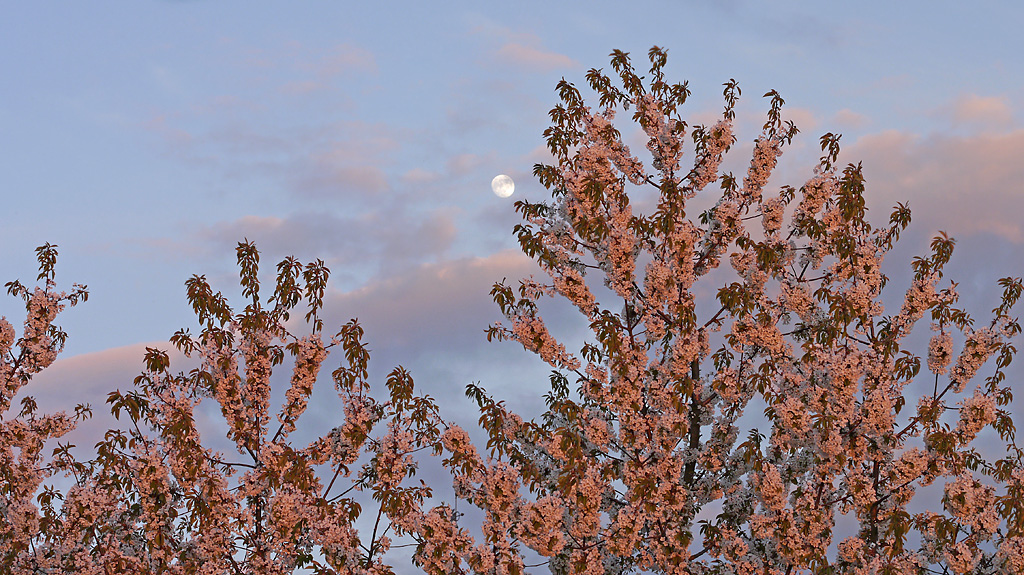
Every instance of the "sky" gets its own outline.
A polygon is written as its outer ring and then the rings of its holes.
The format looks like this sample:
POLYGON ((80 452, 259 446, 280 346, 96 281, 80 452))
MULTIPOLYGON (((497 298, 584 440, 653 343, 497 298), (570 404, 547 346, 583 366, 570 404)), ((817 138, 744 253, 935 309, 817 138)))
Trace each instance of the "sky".
MULTIPOLYGON (((688 81, 693 94, 683 110, 698 123, 720 114, 722 84, 735 77, 743 91, 737 110, 738 147, 724 167, 742 172, 768 107, 761 95, 774 88, 787 100, 784 112, 801 130, 769 186, 801 185, 811 174, 821 133, 842 132, 843 162, 863 162, 870 215, 882 225, 895 202, 908 202, 915 217, 903 243, 888 258, 896 286, 906 285, 911 256, 926 253, 929 238, 943 229, 959 241, 949 275, 960 282, 962 302, 982 320, 997 303, 996 279, 1024 274, 1024 46, 1018 32, 1024 6, 1013 2, 861 2, 855 3, 719 1, 555 2, 307 2, 283 4, 233 1, 8 2, 0 29, 0 281, 35 279, 34 248, 47 242, 59 245, 57 285, 88 284, 90 299, 59 317, 70 338, 60 360, 37 378, 32 391, 44 408, 88 400, 99 414, 108 391, 128 388, 141 369, 144 347, 164 347, 176 329, 197 326, 185 297, 184 280, 201 273, 236 302, 240 301, 234 247, 246 237, 259 247, 265 272, 289 254, 305 262, 322 258, 332 272, 326 307, 326 332, 356 316, 364 326, 376 380, 401 363, 454 420, 475 420, 462 390, 475 381, 514 407, 535 412, 547 387, 547 368, 515 343, 486 343, 483 330, 500 317, 487 291, 504 277, 513 282, 536 271, 514 241, 514 200, 544 201, 549 195, 531 175, 534 164, 548 159, 542 135, 561 77, 584 89, 587 69, 608 68, 612 49, 629 51, 640 68, 654 44, 668 50, 667 78, 688 81), (512 198, 496 198, 489 184, 500 173, 517 182, 512 198)), ((337 425, 337 410, 317 406, 308 416, 318 433, 337 425)), ((571 313, 552 308, 554 332, 578 336, 571 313)), ((17 300, 3 296, 0 312, 18 324, 24 313, 17 300)))

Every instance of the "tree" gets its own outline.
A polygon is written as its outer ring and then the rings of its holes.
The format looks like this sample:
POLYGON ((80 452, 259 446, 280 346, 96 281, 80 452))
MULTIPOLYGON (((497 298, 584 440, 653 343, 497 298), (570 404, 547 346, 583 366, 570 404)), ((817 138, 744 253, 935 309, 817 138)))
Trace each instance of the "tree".
MULTIPOLYGON (((369 394, 367 351, 359 324, 353 319, 325 344, 320 316, 329 271, 321 260, 304 266, 291 257, 279 263, 274 294, 261 301, 256 247, 245 241, 237 251, 245 310, 235 313, 222 293, 214 292, 203 275, 187 280, 188 297, 203 329, 197 337, 182 329, 170 339, 181 354, 201 360, 190 372, 172 372, 169 352, 147 347, 146 369, 129 392, 113 391, 107 400, 115 416, 127 415, 128 429, 111 429, 97 446, 96 460, 76 463, 65 445, 54 451, 54 463, 41 466, 43 441, 70 431, 73 422, 63 413, 35 419, 31 397, 20 415, 4 424, 3 529, 0 533, 5 573, 291 573, 302 567, 317 573, 391 573, 383 558, 391 544, 391 518, 432 494, 428 486, 407 481, 417 468, 413 452, 439 445, 439 419, 432 399, 414 394, 412 377, 399 367, 386 378, 390 399, 379 403, 369 394), (342 350, 345 362, 331 374, 342 402, 342 423, 307 445, 293 446, 290 436, 304 411, 323 363, 334 346, 342 350), (195 423, 195 410, 204 399, 218 404, 236 453, 227 455, 208 447, 195 423), (270 374, 290 356, 295 359, 284 405, 271 421, 270 374), (38 496, 43 513, 30 501, 44 480, 66 470, 74 474, 73 485, 65 495, 50 487, 38 496), (292 311, 305 300, 311 333, 300 338, 286 328, 292 311), (377 504, 370 537, 361 536, 355 526, 367 501, 377 504), (11 448, 20 449, 21 457, 15 465, 11 448)), ((27 299, 28 317, 17 357, 8 353, 14 336, 9 323, 0 323, 6 400, 55 357, 65 337, 50 324, 64 301, 86 296, 82 287, 70 296, 53 293, 52 271, 56 256, 55 246, 40 248, 41 278, 47 278, 47 289, 32 292, 15 282, 9 290, 27 299)))
POLYGON ((11 410, 13 397, 38 373, 53 363, 63 348, 68 335, 53 323, 57 314, 67 307, 88 299, 87 286, 74 285, 71 294, 56 291, 55 274, 57 247, 48 243, 36 249, 39 266, 37 281, 44 281, 45 287, 29 288, 17 281, 6 282, 7 293, 25 301, 26 316, 21 337, 17 337, 14 327, 5 317, 0 317, 0 517, 0 563, 11 572, 21 567, 23 557, 36 553, 39 533, 46 533, 59 518, 59 511, 52 506, 56 493, 49 487, 37 495, 44 482, 60 473, 79 473, 83 467, 73 457, 67 444, 59 444, 48 460, 42 450, 48 440, 61 438, 91 413, 87 406, 77 405, 73 417, 62 411, 50 415, 37 413, 37 404, 30 395, 22 399, 20 410, 14 418, 5 417, 11 410))
POLYGON ((545 137, 557 164, 535 166, 534 173, 552 193, 551 203, 516 202, 525 222, 515 228, 522 248, 550 277, 546 283, 524 278, 516 288, 499 282, 491 293, 509 323, 491 326, 488 338, 515 340, 553 367, 545 414, 527 423, 473 385, 467 392, 479 402, 493 460, 457 447, 456 484, 464 496, 484 510, 488 563, 470 562, 477 572, 520 573, 524 546, 548 558, 553 573, 1024 573, 1024 467, 1008 405, 1013 395, 1005 377, 1020 326, 1010 311, 1022 293, 1021 278, 1002 278, 1003 298, 990 319, 980 324, 957 306, 956 283, 939 286, 955 242, 943 234, 933 239, 931 255, 912 261, 913 280, 898 311, 887 315, 880 300, 887 281, 880 264, 910 222, 910 210, 900 203, 882 228, 867 220, 861 165, 838 168, 839 135, 821 136, 821 161, 803 187, 765 188, 780 154, 798 131, 781 117, 782 97, 772 90, 766 122, 743 181, 718 168, 734 141, 734 106, 741 89, 732 80, 724 85, 725 110, 717 124, 692 128, 695 156, 692 170, 680 168, 688 125, 678 113, 690 89, 664 80, 665 51, 654 47, 648 78, 639 77, 625 52, 612 52, 611 67, 621 84, 594 68, 586 76, 600 104, 593 111, 573 85, 563 80, 545 137), (565 299, 576 307, 592 333, 576 355, 551 335, 537 308, 544 295, 565 299), (646 136, 649 167, 631 153, 614 122, 618 110, 627 110, 646 136), (905 345, 906 337, 927 313, 935 331, 927 352, 927 374, 921 374, 921 357, 905 345), (920 487, 943 485, 942 509, 910 510, 920 487), (1005 456, 985 459, 974 441, 983 430, 994 431, 1006 447, 1005 456), (763 401, 766 434, 756 429, 740 437, 740 417, 763 401), (687 216, 688 201, 714 192, 718 202, 696 218, 687 216), (696 286, 721 281, 713 306, 697 302, 696 286), (636 213, 632 197, 653 192, 657 205, 647 214, 636 213), (908 385, 917 379, 934 380, 931 393, 908 399, 908 385), (837 517, 855 518, 857 529, 837 541, 837 517), (994 356, 992 375, 977 383, 975 375, 994 356), (963 348, 954 351, 952 332, 964 334, 963 348), (713 272, 726 261, 735 273, 713 272))
POLYGON ((10 418, 10 400, 61 350, 65 335, 52 323, 60 309, 88 296, 84 286, 59 294, 53 284, 56 246, 39 247, 41 289, 8 283, 8 292, 25 299, 27 317, 21 338, 0 318, 0 459, 0 560, 9 573, 161 573, 391 573, 384 556, 395 536, 414 541, 413 562, 428 573, 516 574, 544 566, 554 573, 1024 573, 1024 463, 1008 407, 1013 396, 1005 377, 1021 327, 1011 311, 1024 290, 1021 278, 1004 277, 1002 301, 982 324, 958 307, 956 284, 940 285, 955 242, 943 234, 933 239, 931 255, 912 260, 913 281, 896 313, 884 314, 882 261, 910 223, 910 210, 900 203, 882 228, 868 223, 861 166, 838 167, 839 135, 823 135, 821 161, 803 187, 765 191, 779 156, 798 131, 780 115, 784 100, 772 90, 766 122, 743 182, 719 168, 732 144, 737 82, 725 83, 725 111, 713 126, 693 126, 694 168, 680 168, 688 126, 679 115, 690 89, 664 81, 666 53, 652 47, 649 79, 638 76, 625 52, 612 52, 614 79, 595 69, 586 75, 599 100, 596 113, 564 79, 545 136, 557 164, 535 166, 535 174, 552 193, 551 203, 516 202, 526 222, 515 229, 524 253, 535 259, 551 279, 495 284, 491 294, 507 321, 488 328, 488 339, 514 339, 553 367, 545 413, 527 422, 473 384, 466 393, 479 404, 488 454, 481 454, 463 428, 443 421, 432 398, 415 395, 411 376, 400 367, 387 376, 388 400, 373 400, 368 379, 369 354, 355 319, 324 343, 321 310, 329 272, 322 262, 281 261, 273 294, 261 299, 256 246, 244 241, 236 250, 245 307, 239 312, 200 275, 185 282, 202 332, 178 331, 170 341, 199 367, 174 373, 170 352, 148 348, 143 372, 128 392, 113 391, 107 402, 128 428, 107 431, 92 462, 77 462, 66 444, 43 456, 45 440, 60 437, 90 410, 38 416, 31 398, 10 418), (331 375, 343 404, 337 427, 304 446, 290 439, 329 351, 338 346, 345 358, 331 375), (484 510, 482 524, 473 527, 414 476, 418 453, 433 453, 452 474, 456 497, 484 510), (539 311, 542 296, 561 298, 575 307, 593 335, 573 354, 550 333, 539 311), (225 456, 205 443, 195 423, 195 410, 203 400, 217 403, 234 453, 225 456), (629 111, 648 141, 649 167, 630 152, 614 122, 618 110, 629 111), (271 420, 270 375, 291 356, 292 371, 284 404, 271 420), (927 313, 934 329, 926 354, 927 376, 907 337, 927 313), (924 486, 942 486, 942 509, 916 510, 924 486), (740 434, 743 414, 763 405, 765 430, 740 434), (695 198, 713 193, 718 202, 695 219, 685 214, 695 198), (290 314, 304 301, 309 334, 296 336, 290 314), (981 434, 1005 447, 1005 455, 991 456, 976 445, 981 434), (66 495, 45 483, 61 472, 74 478, 66 495), (696 295, 707 283, 720 286, 711 305, 696 295), (355 528, 369 500, 369 538, 355 528), (933 390, 917 398, 907 397, 926 377, 933 390), (857 529, 844 534, 836 521, 846 515, 857 529), (527 550, 548 559, 527 566, 527 550), (649 213, 633 209, 651 195, 649 213))

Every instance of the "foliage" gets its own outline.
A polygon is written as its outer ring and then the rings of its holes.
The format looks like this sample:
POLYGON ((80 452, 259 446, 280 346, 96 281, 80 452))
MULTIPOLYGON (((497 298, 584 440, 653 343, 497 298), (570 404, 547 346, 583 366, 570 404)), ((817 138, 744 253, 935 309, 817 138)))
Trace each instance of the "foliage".
POLYGON ((1008 406, 1012 391, 1004 379, 1021 325, 1009 313, 1023 290, 1020 278, 1003 278, 1003 301, 980 328, 957 303, 956 283, 938 288, 954 240, 936 236, 931 255, 913 260, 913 280, 897 313, 884 313, 882 260, 911 220, 908 207, 898 205, 886 226, 875 228, 867 219, 861 165, 838 168, 839 135, 821 137, 822 158, 805 185, 769 193, 766 185, 782 151, 798 131, 781 117, 781 95, 768 91, 769 111, 745 177, 720 172, 721 159, 734 143, 734 107, 741 90, 733 80, 724 85, 725 109, 719 122, 690 130, 696 158, 691 170, 680 168, 688 126, 678 112, 690 90, 664 80, 665 51, 653 47, 646 81, 622 51, 611 54, 615 79, 596 69, 586 75, 600 108, 588 108, 577 88, 563 80, 546 138, 556 165, 536 165, 534 173, 552 193, 551 203, 516 202, 525 222, 515 228, 523 251, 537 261, 550 279, 495 284, 492 295, 509 323, 490 327, 489 338, 515 340, 554 367, 547 411, 537 421, 523 422, 475 387, 468 392, 480 403, 491 449, 501 463, 479 464, 469 495, 493 521, 495 560, 511 573, 522 569, 519 549, 525 546, 548 558, 554 573, 916 573, 938 568, 958 573, 1021 572, 1024 562, 1021 516, 1024 473, 1008 406), (592 335, 575 355, 548 332, 537 303, 545 294, 573 303, 592 335), (631 153, 614 121, 618 111, 631 111, 652 160, 649 167, 631 153), (920 374, 921 358, 904 344, 914 325, 928 313, 935 331, 927 355, 928 376, 920 374), (909 510, 920 487, 945 484, 944 512, 909 510), (991 427, 1008 448, 1004 458, 986 460, 974 440, 991 427), (741 429, 740 417, 763 404, 766 431, 741 429), (686 217, 688 204, 712 192, 718 202, 696 218, 686 217), (834 537, 839 516, 855 519, 858 528, 839 541, 834 537), (908 399, 913 381, 934 380, 931 393, 908 399), (979 369, 995 355, 992 376, 969 387, 979 369), (634 198, 656 195, 648 214, 634 209, 634 198), (698 301, 697 293, 716 281, 716 302, 698 301), (495 499, 496 477, 511 477, 499 487, 511 500, 495 499), (963 348, 954 354, 952 331, 965 336, 963 348))
POLYGON ((60 310, 88 297, 84 286, 55 292, 56 245, 38 248, 41 288, 8 283, 8 292, 27 302, 22 336, 0 318, 0 516, 0 562, 10 573, 391 573, 385 554, 399 537, 415 546, 411 560, 426 573, 519 573, 542 566, 554 573, 1024 573, 1024 465, 1009 408, 1013 393, 1005 377, 1021 327, 1011 311, 1024 290, 1021 278, 1004 277, 1002 301, 982 323, 958 307, 956 283, 940 284, 955 242, 943 234, 933 240, 930 255, 913 259, 912 282, 895 314, 884 310, 882 261, 910 223, 910 210, 900 203, 882 228, 868 222, 861 165, 838 166, 839 135, 822 135, 820 163, 802 187, 767 188, 780 154, 799 132, 782 118, 783 98, 772 90, 766 122, 742 181, 719 167, 733 145, 738 83, 725 83, 723 117, 711 126, 689 126, 679 114, 690 88, 665 81, 666 53, 654 47, 648 76, 641 78, 625 52, 612 52, 612 75, 591 69, 585 78, 599 99, 596 111, 563 79, 545 138, 556 163, 533 170, 552 195, 550 203, 516 202, 525 222, 514 229, 524 253, 536 260, 549 278, 495 284, 491 294, 506 320, 487 329, 488 339, 517 341, 553 367, 545 414, 527 422, 473 384, 466 392, 479 406, 487 453, 481 453, 461 427, 443 421, 433 398, 416 395, 410 375, 399 366, 387 377, 388 399, 380 403, 370 394, 367 348, 355 319, 324 342, 321 316, 329 272, 323 262, 281 261, 272 295, 260 297, 258 250, 246 240, 236 250, 245 309, 238 311, 200 275, 185 282, 201 331, 180 330, 170 339, 177 352, 147 349, 144 370, 129 391, 111 393, 107 402, 126 427, 107 431, 92 462, 77 462, 66 444, 43 456, 44 442, 64 436, 90 409, 40 416, 30 396, 13 415, 12 398, 58 356, 66 336, 52 323, 60 310), (337 348, 344 358, 332 376, 341 404, 336 428, 306 444, 292 439, 328 353, 337 348), (423 454, 434 454, 452 475, 456 497, 484 511, 480 525, 466 526, 454 508, 435 502, 430 486, 413 478, 423 454), (571 303, 591 333, 576 354, 550 334, 539 309, 545 295, 571 303), (195 422, 204 402, 219 409, 230 455, 215 450, 195 422), (615 115, 629 111, 650 155, 649 166, 630 152, 615 115), (292 366, 284 403, 271 417, 271 374, 282 365, 292 366), (927 314, 934 332, 926 352, 910 349, 907 336, 927 314), (942 508, 919 511, 923 487, 942 487, 942 508), (291 314, 304 302, 308 335, 294 335, 291 314), (765 430, 743 428, 745 414, 762 407, 765 430), (980 434, 999 439, 1002 456, 978 446, 980 434), (685 211, 708 196, 717 201, 695 218, 685 211), (62 474, 74 480, 66 494, 47 483, 62 474), (691 169, 681 167, 688 134, 695 157, 691 169), (837 523, 843 516, 857 525, 847 534, 837 523), (194 368, 172 372, 172 357, 194 368), (986 365, 995 367, 981 382, 976 375, 986 365), (543 563, 528 566, 526 557, 540 554, 543 563))
MULTIPOLYGON (((265 301, 260 298, 258 274, 259 253, 248 241, 238 246, 241 287, 248 304, 236 314, 223 294, 214 292, 203 275, 186 281, 189 300, 203 329, 197 337, 182 329, 170 339, 184 358, 198 358, 199 367, 174 374, 169 352, 149 347, 145 359, 146 369, 129 392, 112 391, 107 401, 116 417, 127 416, 128 430, 111 429, 97 446, 98 458, 90 463, 40 468, 38 451, 47 437, 57 437, 71 429, 66 415, 24 420, 26 411, 6 425, 4 448, 21 448, 20 476, 4 476, 5 514, 11 520, 4 540, 5 564, 14 573, 64 572, 103 573, 291 573, 302 566, 317 573, 391 573, 382 560, 390 545, 388 516, 399 516, 432 493, 428 485, 405 485, 418 466, 410 454, 437 445, 439 419, 432 399, 413 395, 413 379, 399 367, 386 378, 390 399, 380 403, 369 394, 367 351, 359 324, 351 320, 325 345, 319 316, 329 272, 321 260, 304 266, 290 257, 279 264, 275 290, 265 301), (334 347, 339 347, 345 360, 332 374, 342 404, 343 422, 307 445, 295 446, 289 437, 306 408, 323 362, 334 347), (230 456, 205 445, 196 424, 196 411, 204 400, 213 400, 219 408, 234 452, 230 456), (271 374, 290 355, 293 367, 284 403, 273 422, 270 410, 271 374), (38 510, 30 499, 43 479, 67 468, 74 472, 74 483, 66 495, 49 488, 39 496, 43 519, 33 520, 38 510), (285 327, 293 310, 305 300, 311 333, 298 338, 285 327), (370 538, 360 536, 355 527, 367 498, 377 505, 370 538)), ((26 380, 33 357, 57 352, 52 345, 33 352, 49 339, 31 336, 58 311, 54 306, 40 308, 39 301, 57 302, 66 296, 36 289, 34 297, 14 373, 26 380)), ((65 451, 55 450, 55 461, 64 461, 65 451)), ((16 294, 28 292, 14 283, 16 294)), ((52 261, 40 269, 52 270, 52 261)))

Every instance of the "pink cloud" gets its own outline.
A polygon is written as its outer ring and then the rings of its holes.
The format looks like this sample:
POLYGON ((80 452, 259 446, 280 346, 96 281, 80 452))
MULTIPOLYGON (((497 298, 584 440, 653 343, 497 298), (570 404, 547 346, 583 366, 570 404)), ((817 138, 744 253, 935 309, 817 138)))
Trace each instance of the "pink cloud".
POLYGON ((188 131, 177 127, 168 122, 168 118, 166 114, 159 114, 142 123, 141 127, 146 130, 156 134, 170 147, 174 149, 181 149, 190 146, 194 143, 194 136, 188 131))
POLYGON ((533 148, 521 157, 523 158, 522 165, 531 166, 538 163, 547 164, 551 164, 557 161, 550 151, 546 144, 541 144, 533 148))
POLYGON ((355 73, 376 73, 378 69, 375 56, 369 49, 350 43, 342 43, 326 49, 296 40, 292 40, 270 48, 260 47, 239 47, 239 56, 242 65, 251 68, 300 75, 302 79, 287 82, 283 85, 285 93, 304 93, 302 87, 314 90, 330 87, 331 81, 340 76, 355 73))
MULTIPOLYGON (((783 121, 792 121, 803 134, 813 134, 817 132, 820 123, 818 119, 810 109, 792 106, 784 106, 782 112, 782 117, 783 121)), ((763 114, 759 121, 764 122, 766 118, 763 114)))
POLYGON ((402 174, 401 178, 404 182, 414 184, 423 184, 436 181, 441 177, 438 173, 418 168, 414 168, 402 174))
POLYGON ((953 104, 952 113, 955 123, 977 124, 987 127, 1007 127, 1013 123, 1013 113, 1006 97, 985 97, 973 94, 960 95, 953 104))
POLYGON ((281 91, 287 94, 301 95, 332 88, 338 78, 356 73, 365 74, 373 74, 377 72, 376 59, 372 52, 353 44, 341 44, 322 56, 313 51, 297 46, 293 55, 294 67, 307 77, 282 84, 281 91))
POLYGON ((842 127, 855 128, 860 128, 866 125, 869 120, 867 116, 846 108, 845 108, 838 111, 833 117, 832 123, 842 127))
POLYGON ((466 258, 422 265, 382 279, 351 292, 336 294, 328 304, 342 316, 358 315, 366 324, 368 337, 400 347, 422 350, 435 347, 440 340, 446 342, 445 347, 482 342, 484 329, 490 321, 499 319, 499 313, 489 294, 492 285, 504 277, 514 286, 519 279, 537 272, 535 264, 520 252, 504 251, 486 257, 466 258))
POLYGON ((364 139, 354 135, 351 139, 326 143, 296 162, 297 166, 290 166, 297 195, 318 198, 336 198, 365 193, 378 194, 391 188, 382 165, 387 154, 400 146, 397 140, 384 135, 368 135, 364 139))
POLYGON ((843 152, 843 161, 862 161, 867 181, 867 197, 869 204, 886 213, 898 201, 908 201, 914 213, 915 227, 925 227, 931 230, 944 230, 953 235, 992 233, 1014 243, 1024 243, 1024 227, 1019 216, 1024 210, 1024 164, 1019 159, 1024 156, 1024 129, 1000 134, 985 133, 968 136, 939 135, 926 137, 895 131, 884 132, 863 137, 843 152))
POLYGON ((509 42, 500 47, 496 54, 498 58, 508 63, 530 69, 547 71, 556 69, 577 67, 576 61, 567 56, 532 46, 514 42, 509 42))
POLYGON ((302 95, 309 94, 318 90, 324 88, 323 84, 317 81, 309 80, 300 81, 288 82, 281 86, 281 91, 286 94, 291 95, 302 95))
MULTIPOLYGON (((76 457, 87 459, 93 455, 93 446, 101 440, 105 431, 112 428, 125 429, 126 421, 124 414, 120 422, 114 418, 105 402, 109 393, 116 390, 126 392, 134 387, 133 379, 144 371, 144 359, 147 346, 169 351, 174 350, 168 342, 146 342, 66 358, 62 358, 35 376, 29 384, 21 389, 12 402, 12 409, 16 414, 22 397, 31 396, 36 399, 39 413, 52 413, 63 410, 72 415, 76 404, 89 404, 92 410, 92 417, 78 424, 78 428, 58 441, 77 445, 76 457)), ((182 362, 183 356, 174 351, 170 355, 176 368, 188 370, 182 362)))
MULTIPOLYGON (((30 384, 19 393, 19 398, 25 394, 36 396, 41 410, 66 409, 78 402, 89 402, 119 387, 123 390, 131 387, 133 378, 144 369, 145 347, 167 348, 169 344, 165 342, 149 342, 136 344, 60 359, 36 376, 30 384)), ((93 401, 94 408, 98 405, 93 401)))
POLYGON ((458 233, 451 210, 438 209, 426 214, 384 210, 343 216, 320 211, 292 214, 286 217, 248 215, 234 220, 200 228, 196 235, 220 252, 229 250, 244 238, 254 241, 262 252, 270 254, 293 254, 302 258, 321 257, 341 269, 349 265, 371 266, 365 272, 375 272, 379 269, 400 268, 422 260, 441 257, 453 243, 458 233))
POLYGON ((475 27, 472 31, 490 40, 495 40, 503 43, 494 53, 497 59, 507 64, 534 70, 546 71, 561 68, 574 67, 578 68, 579 64, 571 58, 565 55, 545 49, 540 38, 536 35, 531 33, 517 32, 491 21, 486 21, 475 27))
POLYGON ((347 188, 353 188, 361 192, 380 193, 388 189, 387 177, 382 169, 376 166, 359 165, 357 166, 338 166, 326 167, 325 173, 336 186, 347 188))
POLYGON ((375 72, 377 68, 376 61, 373 53, 366 49, 358 46, 346 43, 335 47, 330 53, 319 60, 317 68, 319 73, 330 76, 335 76, 352 71, 366 71, 375 72))
POLYGON ((465 175, 482 164, 484 159, 478 155, 470 153, 465 153, 449 158, 446 167, 449 173, 458 176, 465 175))

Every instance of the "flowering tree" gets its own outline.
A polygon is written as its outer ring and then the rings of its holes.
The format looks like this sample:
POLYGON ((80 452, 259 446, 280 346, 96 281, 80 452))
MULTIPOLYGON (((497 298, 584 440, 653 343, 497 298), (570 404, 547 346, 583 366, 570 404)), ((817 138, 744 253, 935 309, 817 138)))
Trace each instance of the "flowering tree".
POLYGON ((59 312, 89 298, 86 286, 74 285, 71 294, 56 291, 55 274, 57 246, 47 244, 36 249, 39 266, 37 281, 44 281, 45 287, 30 289, 16 280, 5 284, 8 293, 25 301, 26 314, 22 335, 18 337, 12 324, 4 317, 0 317, 0 518, 0 565, 8 567, 5 572, 13 571, 25 556, 37 553, 40 533, 48 530, 57 519, 58 514, 52 505, 56 492, 50 487, 44 488, 44 482, 61 473, 81 471, 81 464, 74 461, 67 444, 57 445, 48 458, 43 449, 48 440, 60 438, 75 428, 76 422, 91 415, 88 406, 77 405, 73 417, 62 411, 54 414, 39 414, 33 396, 24 396, 20 410, 12 417, 12 400, 35 375, 53 363, 63 348, 68 335, 53 323, 59 312))
MULTIPOLYGON (((486 511, 483 543, 431 571, 449 573, 458 558, 480 573, 519 573, 525 547, 547 558, 552 573, 1024 573, 1024 465, 1007 409, 1012 393, 1004 379, 1020 326, 1010 312, 1022 291, 1021 278, 1002 278, 1003 296, 991 319, 979 324, 957 305, 956 283, 939 286, 954 243, 944 235, 934 238, 931 255, 912 261, 913 281, 898 310, 887 315, 880 300, 887 282, 881 263, 911 219, 902 203, 882 228, 867 221, 861 166, 836 167, 839 137, 828 133, 820 139, 824 157, 802 187, 765 188, 778 158, 798 130, 781 119, 782 98, 775 92, 745 177, 720 172, 720 162, 734 142, 734 104, 741 91, 733 80, 725 85, 725 112, 716 124, 691 129, 696 154, 692 170, 680 167, 688 126, 678 113, 690 90, 664 80, 665 51, 653 47, 648 81, 638 75, 625 53, 615 51, 610 62, 622 85, 595 69, 586 78, 599 97, 599 109, 588 108, 576 87, 563 80, 546 138, 557 165, 536 165, 534 173, 553 194, 551 203, 516 202, 526 222, 515 229, 524 252, 537 261, 550 279, 495 284, 492 295, 509 323, 490 327, 488 338, 516 340, 554 368, 545 414, 527 423, 474 386, 468 392, 479 402, 492 458, 483 458, 452 428, 444 435, 459 493, 486 511), (593 334, 576 355, 550 334, 537 308, 545 294, 573 303, 593 334), (619 110, 630 110, 647 143, 649 166, 633 155, 613 123, 619 110), (904 345, 908 334, 926 314, 934 329, 923 375, 920 357, 904 345), (912 510, 919 490, 934 483, 943 488, 942 509, 912 510), (741 436, 740 417, 763 404, 767 436, 754 428, 741 436), (718 202, 696 218, 687 216, 688 202, 703 194, 715 194, 718 202), (981 453, 975 441, 982 431, 1002 440, 1006 454, 981 453), (695 285, 721 281, 714 303, 696 300, 695 285), (649 214, 637 213, 631 200, 649 190, 657 197, 649 214), (908 385, 929 380, 931 391, 908 402, 908 385), (843 515, 857 525, 839 539, 837 520, 843 515), (974 377, 993 355, 995 369, 982 381, 974 377), (966 341, 954 350, 953 334, 960 332, 966 341), (736 273, 714 272, 724 261, 736 273)), ((421 546, 441 557, 432 529, 421 546)))
POLYGON ((363 332, 353 319, 325 343, 320 312, 329 275, 323 263, 280 262, 273 294, 261 299, 256 248, 246 241, 237 248, 244 309, 237 311, 199 275, 185 283, 202 332, 178 331, 170 341, 197 367, 174 373, 168 351, 147 349, 145 370, 128 392, 111 392, 107 403, 128 427, 107 431, 92 462, 76 462, 64 444, 45 457, 43 443, 66 434, 89 409, 39 416, 30 397, 11 418, 11 400, 62 348, 65 335, 52 323, 59 310, 88 296, 84 287, 58 294, 54 282, 55 245, 38 249, 42 287, 31 290, 14 281, 7 289, 27 302, 23 336, 0 318, 0 567, 10 573, 391 573, 384 557, 396 536, 413 539, 413 562, 428 573, 518 574, 541 565, 554 573, 1024 573, 1024 463, 1007 406, 1013 397, 1004 377, 1021 327, 1010 312, 1024 290, 1021 278, 1003 278, 1003 300, 980 325, 957 305, 956 283, 940 284, 954 241, 939 235, 929 256, 912 261, 913 280, 897 312, 884 315, 882 262, 911 220, 902 204, 881 229, 867 222, 860 165, 838 169, 839 136, 825 134, 821 162, 803 187, 766 190, 776 160, 798 131, 781 118, 782 98, 775 92, 747 174, 741 181, 719 168, 732 144, 736 82, 725 84, 725 114, 713 126, 693 126, 694 168, 681 168, 688 127, 678 112, 690 91, 664 80, 665 52, 653 47, 647 82, 620 51, 611 56, 618 82, 594 69, 586 77, 600 99, 595 112, 565 80, 546 136, 557 165, 537 165, 534 172, 552 193, 551 203, 516 203, 526 222, 515 229, 523 249, 550 277, 493 286, 492 295, 508 322, 490 327, 488 338, 516 340, 554 368, 545 414, 527 422, 474 385, 467 392, 480 406, 489 454, 481 454, 461 427, 443 422, 432 398, 415 395, 411 376, 399 367, 387 377, 388 400, 371 397, 363 332), (339 346, 345 359, 331 375, 342 402, 337 426, 308 444, 291 439, 328 352, 339 346), (434 452, 453 475, 456 496, 484 510, 482 523, 472 528, 448 504, 435 504, 429 486, 413 481, 417 451, 434 452), (593 334, 575 354, 550 334, 537 306, 543 296, 561 297, 576 307, 593 334), (223 417, 229 455, 213 449, 196 424, 196 408, 214 403, 223 417), (632 110, 652 158, 648 166, 631 153, 613 122, 618 110, 632 110), (927 349, 927 376, 906 338, 927 313, 935 332, 927 349), (292 370, 281 408, 271 414, 271 373, 289 357, 292 370), (763 407, 766 432, 742 429, 745 412, 763 407), (291 314, 304 300, 309 334, 293 335, 291 314), (700 194, 718 200, 695 219, 685 213, 700 194), (697 298, 699 281, 719 287, 714 303, 697 298), (1007 449, 994 455, 976 445, 981 433, 1007 449), (65 495, 46 483, 60 473, 73 479, 65 495), (908 391, 921 389, 926 377, 932 389, 908 408, 908 391), (941 508, 919 491, 933 484, 942 490, 941 508), (647 214, 633 208, 646 193, 653 199, 647 214))
MULTIPOLYGON (((304 266, 290 257, 279 264, 275 292, 263 302, 259 294, 258 253, 250 242, 237 247, 245 310, 235 313, 222 293, 215 293, 202 275, 187 281, 188 297, 203 329, 197 337, 182 329, 171 340, 181 353, 200 361, 190 372, 172 372, 169 353, 148 348, 145 371, 129 392, 112 392, 108 400, 114 415, 127 414, 128 430, 110 430, 97 446, 97 460, 76 463, 64 447, 54 453, 54 464, 40 466, 42 442, 67 432, 73 424, 65 414, 35 418, 30 399, 18 417, 3 424, 3 529, 0 533, 5 573, 291 573, 300 568, 319 573, 391 573, 383 559, 396 526, 390 521, 432 494, 428 486, 407 481, 417 468, 412 452, 440 445, 437 411, 431 398, 414 396, 411 376, 399 367, 386 378, 390 399, 379 403, 369 393, 367 352, 359 325, 353 319, 325 344, 319 316, 329 272, 321 260, 304 266), (332 347, 340 347, 346 361, 332 374, 341 402, 340 424, 308 445, 294 446, 290 437, 305 410, 322 365, 332 347), (196 408, 205 400, 213 400, 220 409, 234 453, 224 454, 205 444, 195 421, 196 408), (295 359, 284 404, 272 420, 270 374, 290 355, 295 359), (73 484, 66 495, 50 489, 41 494, 42 516, 32 500, 43 480, 62 470, 73 474, 73 484), (285 327, 294 308, 305 299, 311 333, 299 338, 285 327), (355 528, 368 500, 377 506, 369 520, 369 538, 355 528), (21 450, 16 464, 11 448, 21 450)), ((54 357, 64 339, 50 324, 64 301, 85 297, 84 287, 69 296, 53 293, 52 268, 56 253, 50 245, 39 252, 48 289, 31 292, 16 283, 9 289, 27 299, 28 317, 18 356, 8 353, 13 337, 9 323, 0 323, 6 400, 54 357)))

